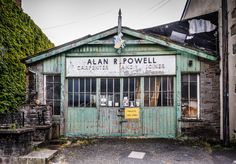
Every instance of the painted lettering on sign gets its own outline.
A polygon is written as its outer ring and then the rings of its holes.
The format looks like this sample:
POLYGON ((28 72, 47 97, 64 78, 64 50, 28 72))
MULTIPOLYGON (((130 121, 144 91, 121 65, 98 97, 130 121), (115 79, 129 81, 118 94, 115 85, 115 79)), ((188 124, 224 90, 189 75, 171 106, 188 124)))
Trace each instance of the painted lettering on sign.
POLYGON ((140 108, 125 108, 125 119, 139 119, 140 117, 140 108))
POLYGON ((142 57, 93 57, 89 58, 85 57, 81 58, 66 58, 66 77, 89 77, 120 76, 135 76, 158 75, 174 75, 176 68, 176 61, 175 56, 146 56, 142 57))

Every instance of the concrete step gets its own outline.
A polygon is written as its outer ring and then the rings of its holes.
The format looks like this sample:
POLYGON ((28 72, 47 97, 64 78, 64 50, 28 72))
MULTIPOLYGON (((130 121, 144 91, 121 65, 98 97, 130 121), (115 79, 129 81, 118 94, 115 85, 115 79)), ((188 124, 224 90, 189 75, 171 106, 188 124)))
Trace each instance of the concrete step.
POLYGON ((36 150, 32 152, 27 155, 23 156, 20 156, 18 159, 19 164, 44 164, 48 163, 50 159, 51 159, 57 154, 58 150, 42 149, 38 149, 40 150, 36 150))

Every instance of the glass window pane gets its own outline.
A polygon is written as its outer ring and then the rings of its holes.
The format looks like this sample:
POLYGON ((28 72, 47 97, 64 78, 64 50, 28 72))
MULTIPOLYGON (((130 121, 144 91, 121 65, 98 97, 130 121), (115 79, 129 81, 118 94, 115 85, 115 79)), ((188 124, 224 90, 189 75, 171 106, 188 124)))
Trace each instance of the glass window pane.
POLYGON ((87 78, 85 79, 86 83, 86 92, 90 92, 90 78, 87 78))
POLYGON ((61 81, 61 77, 59 76, 54 76, 54 82, 56 83, 60 83, 61 81))
POLYGON ((182 82, 181 89, 182 95, 182 99, 187 100, 188 98, 188 83, 186 82, 182 82))
POLYGON ((144 77, 144 91, 147 91, 148 93, 149 89, 149 77, 144 77))
POLYGON ((173 77, 168 77, 167 80, 167 90, 168 92, 172 92, 173 90, 173 77))
POLYGON ((101 79, 101 92, 106 92, 106 79, 101 79))
POLYGON ((80 93, 80 107, 84 107, 85 106, 84 97, 84 93, 80 93))
POLYGON ((198 117, 197 116, 197 101, 190 101, 189 104, 189 117, 194 118, 198 117))
POLYGON ((182 117, 189 117, 189 105, 188 101, 182 101, 181 108, 182 113, 182 117))
POLYGON ((159 92, 157 92, 156 96, 157 102, 157 106, 161 106, 161 93, 159 92))
POLYGON ((86 107, 90 107, 90 93, 87 93, 85 99, 86 107))
POLYGON ((163 89, 162 87, 163 90, 161 91, 166 92, 167 90, 167 77, 163 77, 162 80, 163 89))
POLYGON ((167 92, 163 92, 163 97, 162 106, 167 106, 167 92))
POLYGON ((80 92, 84 92, 85 88, 84 87, 84 78, 80 78, 80 92))
POLYGON ((195 82, 190 82, 190 99, 197 99, 197 83, 195 82))
POLYGON ((190 81, 193 82, 197 82, 197 75, 190 75, 190 81))
POLYGON ((149 92, 145 92, 144 95, 144 106, 147 106, 148 108, 149 104, 149 92))
POLYGON ((130 101, 134 101, 134 92, 130 92, 129 102, 130 101))
POLYGON ((79 88, 78 84, 79 85, 78 83, 78 79, 74 79, 74 92, 78 92, 78 86, 79 88))
POLYGON ((150 91, 155 91, 155 77, 151 77, 150 80, 150 91))
POLYGON ((116 92, 120 92, 120 79, 114 79, 114 91, 116 92))
POLYGON ((129 88, 130 92, 133 92, 134 90, 134 78, 130 78, 130 87, 129 88))
POLYGON ((91 93, 91 105, 92 107, 96 107, 96 93, 91 93))
POLYGON ((150 92, 150 106, 152 106, 152 107, 157 105, 156 100, 157 100, 156 93, 157 92, 150 92))
POLYGON ((158 95, 157 93, 158 97, 156 98, 158 98, 157 101, 157 106, 162 106, 162 93, 160 91, 158 95))
POLYGON ((74 79, 70 78, 68 80, 68 92, 73 92, 73 80, 74 79))
POLYGON ((74 107, 78 107, 79 103, 78 99, 79 99, 78 93, 74 93, 74 107))
POLYGON ((60 115, 60 101, 54 101, 54 113, 52 114, 56 115, 60 115))
POLYGON ((55 83, 54 86, 54 97, 52 98, 56 99, 60 99, 60 92, 61 84, 59 83, 55 83))
POLYGON ((120 94, 115 94, 114 97, 114 105, 115 107, 119 107, 120 105, 120 94))
POLYGON ((189 80, 188 79, 188 75, 182 75, 181 80, 183 82, 188 82, 189 80))
POLYGON ((108 91, 109 93, 113 93, 113 79, 108 79, 108 91))
POLYGON ((73 106, 73 93, 69 93, 68 96, 68 106, 71 107, 73 106))
POLYGON ((155 90, 156 92, 160 92, 161 90, 161 78, 160 77, 156 77, 155 79, 155 83, 156 87, 155 85, 155 90))
POLYGON ((46 86, 46 99, 53 99, 53 83, 47 83, 46 86))
POLYGON ((53 76, 46 76, 46 83, 50 83, 53 82, 53 76))
POLYGON ((126 92, 128 91, 128 78, 124 78, 123 83, 123 91, 126 92))
POLYGON ((92 92, 96 92, 96 78, 92 78, 92 92))

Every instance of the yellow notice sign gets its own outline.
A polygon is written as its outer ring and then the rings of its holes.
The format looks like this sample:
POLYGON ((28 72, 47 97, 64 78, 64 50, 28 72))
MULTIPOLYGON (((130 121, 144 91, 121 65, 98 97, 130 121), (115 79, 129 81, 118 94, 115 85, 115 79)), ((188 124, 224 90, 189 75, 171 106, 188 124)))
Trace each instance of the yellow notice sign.
POLYGON ((125 119, 139 119, 140 117, 140 108, 125 108, 125 119))

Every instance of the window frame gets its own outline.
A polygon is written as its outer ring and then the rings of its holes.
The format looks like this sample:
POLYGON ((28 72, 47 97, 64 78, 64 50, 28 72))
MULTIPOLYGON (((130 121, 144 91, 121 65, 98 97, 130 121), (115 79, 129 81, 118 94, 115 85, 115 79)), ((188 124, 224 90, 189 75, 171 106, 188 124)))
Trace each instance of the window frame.
POLYGON ((199 73, 182 73, 181 76, 181 118, 184 119, 191 119, 195 120, 196 119, 200 119, 200 109, 201 111, 200 106, 200 77, 199 73), (184 116, 183 118, 182 111, 182 100, 183 102, 182 95, 182 85, 183 81, 182 80, 182 76, 185 76, 183 75, 187 75, 188 79, 188 103, 189 105, 191 100, 190 93, 191 95, 190 87, 191 89, 190 84, 191 83, 190 76, 192 75, 196 75, 197 77, 197 97, 196 95, 197 99, 197 116, 195 117, 188 117, 184 116))
POLYGON ((145 77, 144 78, 144 107, 173 107, 175 105, 174 100, 175 89, 174 82, 174 76, 147 76, 145 77), (151 94, 156 94, 158 93, 160 97, 161 105, 157 105, 159 104, 158 100, 155 100, 155 105, 153 106, 151 106, 151 94), (158 92, 157 93, 156 86, 156 81, 159 77, 160 81, 160 88, 158 92), (154 79, 154 83, 155 91, 151 91, 151 80, 154 79), (148 78, 148 91, 145 90, 145 78, 148 78), (145 96, 147 92, 148 94, 148 106, 145 105, 145 96), (164 78, 166 78, 166 89, 164 92, 163 88, 164 78), (168 83, 170 79, 171 80, 171 85, 172 83, 171 90, 168 90, 168 83), (164 104, 164 96, 166 93, 166 103, 167 105, 165 105, 164 104), (170 96, 171 96, 171 98, 167 98, 170 96), (171 104, 172 105, 169 105, 167 104, 171 104), (169 101, 171 102, 168 102, 169 101))
POLYGON ((61 83, 62 85, 61 78, 61 74, 45 74, 44 77, 44 104, 48 105, 47 104, 47 100, 48 102, 47 95, 47 85, 48 83, 53 84, 53 99, 48 99, 51 100, 53 101, 53 105, 49 105, 52 107, 52 115, 55 116, 59 116, 61 115, 61 83), (56 84, 60 84, 59 87, 60 85, 60 95, 59 99, 55 99, 54 96, 54 91, 55 77, 59 77, 60 81, 61 82, 56 82, 56 84), (59 110, 60 114, 54 114, 54 107, 55 101, 59 101, 59 110), (47 77, 49 76, 53 78, 53 82, 47 82, 47 77))
POLYGON ((100 78, 100 82, 99 91, 98 96, 99 94, 99 107, 105 108, 107 107, 118 108, 122 105, 120 104, 121 92, 121 78, 119 77, 102 77, 104 78, 100 78), (106 104, 104 106, 100 104, 102 103, 101 100, 101 96, 105 96, 106 100, 106 104), (106 81, 105 82, 105 91, 102 91, 102 80, 106 81), (115 88, 115 83, 118 82, 119 84, 119 91, 117 92, 115 88), (110 93, 109 84, 109 80, 113 81, 112 82, 112 90, 110 93), (117 107, 115 104, 116 95, 119 95, 118 99, 118 103, 119 103, 117 107), (112 105, 109 105, 109 96, 113 97, 112 98, 112 105))
POLYGON ((97 108, 97 89, 96 91, 97 83, 97 78, 91 77, 69 77, 71 78, 67 78, 68 83, 67 94, 68 92, 67 98, 68 100, 67 105, 68 107, 77 108, 97 108), (69 91, 70 87, 70 80, 72 80, 72 90, 71 92, 69 91), (78 89, 75 93, 75 80, 77 80, 77 87, 78 89), (75 104, 75 94, 77 94, 77 107, 75 104), (86 102, 87 102, 87 95, 89 95, 89 105, 90 103, 89 107, 86 102), (93 80, 95 80, 95 91, 93 91, 93 80), (81 93, 81 81, 83 81, 83 90, 81 93), (83 95, 83 105, 81 105, 81 95, 83 95), (87 83, 89 80, 89 91, 87 91, 87 83), (70 93, 72 96, 72 104, 70 104, 70 93), (95 95, 95 101, 93 102, 93 98, 90 96, 95 95), (94 103, 95 103, 94 107, 93 104, 94 103))

